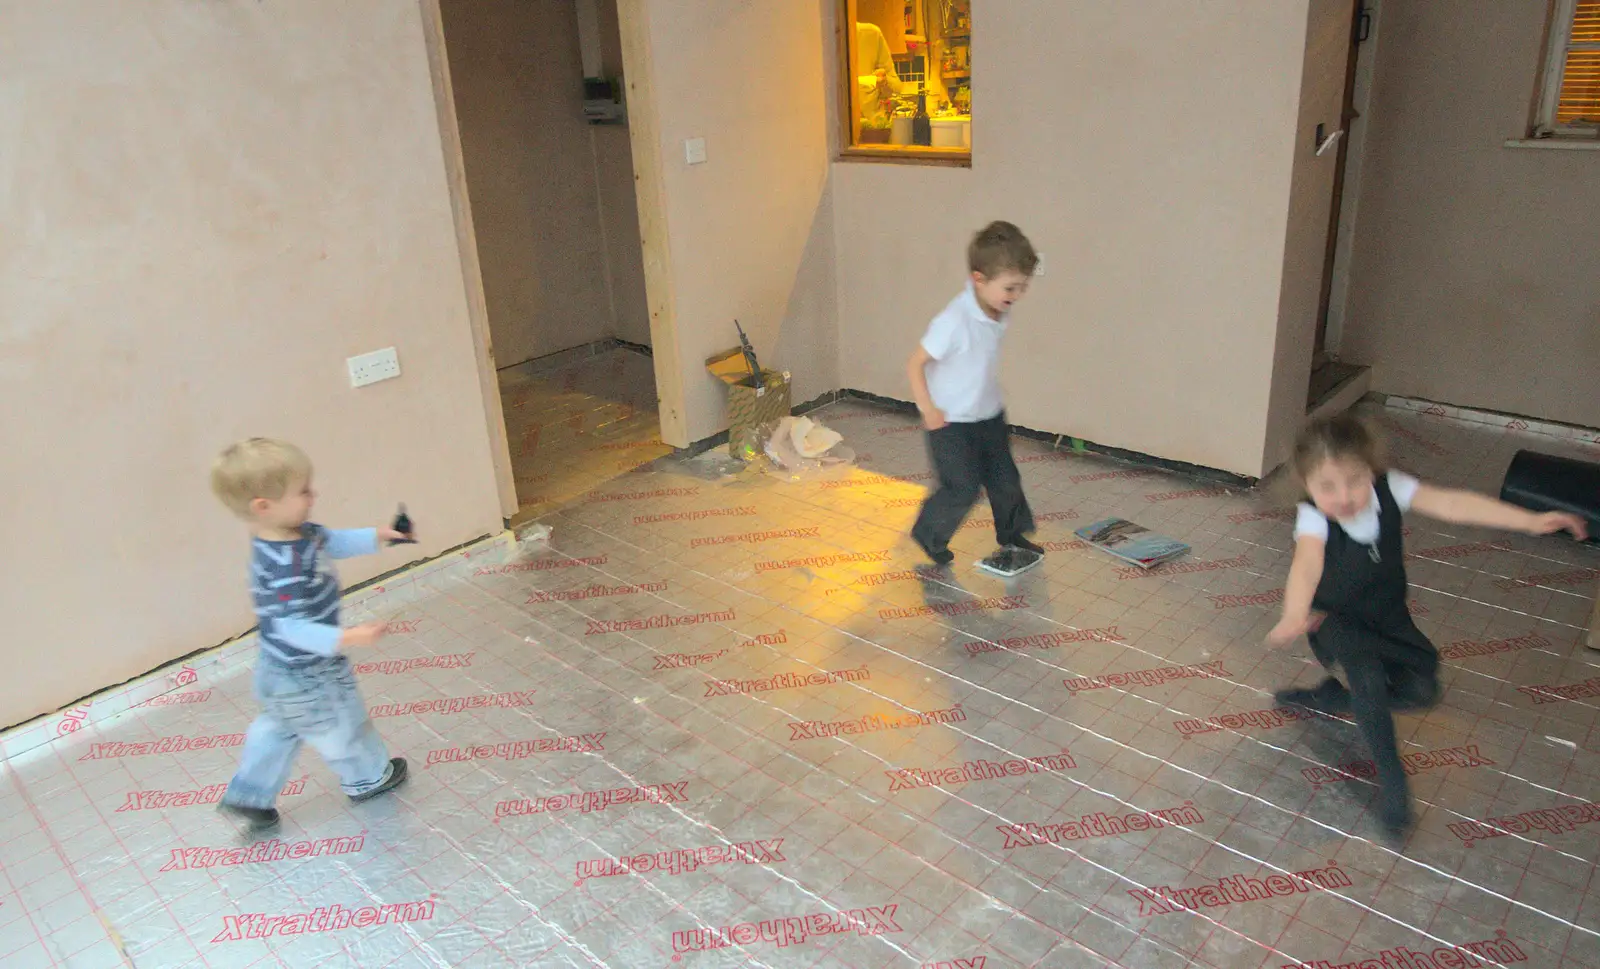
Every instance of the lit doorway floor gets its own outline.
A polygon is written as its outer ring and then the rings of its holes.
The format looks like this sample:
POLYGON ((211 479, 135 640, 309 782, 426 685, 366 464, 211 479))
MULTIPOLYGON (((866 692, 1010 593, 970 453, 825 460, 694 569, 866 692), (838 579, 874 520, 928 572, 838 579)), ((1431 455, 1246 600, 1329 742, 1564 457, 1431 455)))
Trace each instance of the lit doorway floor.
POLYGON ((499 371, 500 388, 519 501, 519 519, 531 518, 585 494, 609 480, 673 451, 660 440, 653 361, 640 351, 612 344, 596 344, 548 356, 499 371))
MULTIPOLYGON (((910 419, 846 401, 819 414, 862 454, 862 467, 814 482, 711 474, 708 460, 665 459, 548 513, 551 545, 514 554, 492 541, 351 597, 350 619, 388 618, 398 632, 360 660, 361 684, 387 743, 411 759, 413 778, 393 796, 352 807, 315 756, 303 755, 277 841, 245 850, 206 803, 236 763, 230 741, 251 719, 249 642, 207 657, 163 683, 141 685, 8 735, 0 808, 0 963, 10 969, 559 967, 966 967, 1600 966, 1600 744, 1597 655, 1579 646, 1600 559, 1593 547, 1409 522, 1414 611, 1447 656, 1443 705, 1398 722, 1422 819, 1401 854, 1379 843, 1354 730, 1341 722, 1288 720, 1271 706, 1273 688, 1316 678, 1305 652, 1263 649, 1288 562, 1289 524, 1256 495, 1018 440, 1015 445, 1050 554, 1042 567, 1008 584, 970 569, 992 540, 981 517, 960 534, 956 582, 924 586, 905 533, 927 477, 920 435, 910 419), (1133 574, 1071 540, 1074 526, 1119 513, 1193 543, 1193 555, 1160 575, 1133 574)), ((1594 446, 1383 413, 1404 467, 1490 491, 1516 447, 1600 457, 1594 446)))

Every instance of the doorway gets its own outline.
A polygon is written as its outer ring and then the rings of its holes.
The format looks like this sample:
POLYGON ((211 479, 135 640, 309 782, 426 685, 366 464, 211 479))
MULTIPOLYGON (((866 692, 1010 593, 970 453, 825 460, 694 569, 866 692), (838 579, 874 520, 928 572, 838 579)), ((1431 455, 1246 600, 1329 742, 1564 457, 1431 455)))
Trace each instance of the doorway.
POLYGON ((671 450, 661 442, 630 132, 622 92, 622 49, 616 0, 437 0, 436 89, 449 164, 452 134, 459 148, 459 173, 452 173, 462 239, 470 290, 479 286, 485 341, 486 397, 492 394, 491 423, 499 421, 502 505, 512 523, 529 520, 671 450))
POLYGON ((1345 70, 1339 129, 1344 133, 1337 144, 1331 212, 1329 219, 1313 349, 1312 371, 1308 389, 1307 406, 1309 412, 1366 369, 1337 359, 1337 324, 1342 322, 1344 297, 1343 284, 1347 281, 1348 235, 1353 226, 1356 183, 1349 177, 1353 153, 1358 158, 1364 134, 1358 102, 1364 105, 1370 86, 1372 64, 1369 47, 1375 21, 1375 0, 1358 0, 1354 5, 1345 70))

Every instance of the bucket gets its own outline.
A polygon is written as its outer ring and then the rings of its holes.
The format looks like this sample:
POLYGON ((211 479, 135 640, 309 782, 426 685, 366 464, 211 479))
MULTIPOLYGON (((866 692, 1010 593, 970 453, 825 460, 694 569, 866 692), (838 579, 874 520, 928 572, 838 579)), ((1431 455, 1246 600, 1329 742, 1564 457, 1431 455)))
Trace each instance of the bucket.
POLYGON ((964 148, 970 145, 968 130, 970 117, 945 117, 932 119, 932 146, 940 148, 964 148))

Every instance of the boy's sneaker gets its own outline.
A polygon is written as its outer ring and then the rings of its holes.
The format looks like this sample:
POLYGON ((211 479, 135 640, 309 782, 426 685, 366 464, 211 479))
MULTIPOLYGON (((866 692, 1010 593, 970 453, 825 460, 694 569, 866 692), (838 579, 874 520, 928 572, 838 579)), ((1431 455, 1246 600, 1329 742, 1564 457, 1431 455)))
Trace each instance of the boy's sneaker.
POLYGON ((1025 538, 1021 537, 1015 537, 1010 544, 1014 547, 1025 550, 1033 553, 1041 557, 1045 555, 1045 549, 1025 538))
POLYGON ((1296 707, 1336 717, 1347 717, 1351 711, 1351 698, 1347 688, 1336 678, 1328 677, 1315 689, 1298 688, 1277 691, 1274 695, 1275 702, 1280 706, 1296 707))
POLYGON ((408 778, 408 766, 406 760, 401 757, 393 757, 389 763, 389 768, 384 779, 374 788, 360 795, 350 795, 350 800, 355 803, 359 803, 371 799, 388 792, 399 786, 408 778))
POLYGON ((274 808, 265 808, 247 807, 221 802, 216 810, 239 826, 244 834, 254 836, 274 829, 279 825, 281 818, 279 812, 274 808))

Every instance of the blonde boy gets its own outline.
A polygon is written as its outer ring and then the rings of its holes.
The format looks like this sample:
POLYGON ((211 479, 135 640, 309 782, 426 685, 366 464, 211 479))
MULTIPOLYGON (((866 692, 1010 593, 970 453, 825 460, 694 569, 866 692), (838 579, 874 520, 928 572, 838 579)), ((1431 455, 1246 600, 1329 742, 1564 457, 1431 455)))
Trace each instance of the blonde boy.
POLYGON ((221 502, 248 524, 252 536, 251 587, 259 628, 260 654, 255 668, 254 689, 263 710, 247 731, 240 765, 218 807, 251 834, 271 829, 280 822, 275 799, 287 781, 302 743, 310 743, 340 776, 342 788, 352 801, 365 801, 398 787, 407 777, 406 760, 390 756, 370 720, 344 649, 372 645, 383 636, 384 623, 370 622, 343 630, 340 625, 340 588, 330 560, 378 552, 380 541, 411 538, 386 527, 334 531, 308 521, 315 497, 310 459, 295 445, 264 438, 252 438, 230 446, 214 461, 210 485, 221 502))

